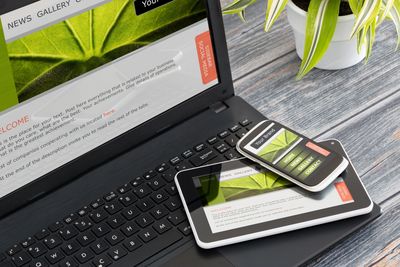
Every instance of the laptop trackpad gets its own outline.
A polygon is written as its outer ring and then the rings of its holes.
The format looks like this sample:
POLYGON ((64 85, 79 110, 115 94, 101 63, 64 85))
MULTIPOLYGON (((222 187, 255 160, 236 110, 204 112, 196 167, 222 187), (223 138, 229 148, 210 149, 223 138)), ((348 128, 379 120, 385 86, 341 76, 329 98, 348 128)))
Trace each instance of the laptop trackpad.
POLYGON ((209 267, 213 266, 224 267, 232 267, 233 265, 228 261, 216 250, 205 250, 201 249, 196 246, 193 246, 177 256, 162 266, 170 267, 183 266, 197 267, 202 267, 206 266, 209 267))

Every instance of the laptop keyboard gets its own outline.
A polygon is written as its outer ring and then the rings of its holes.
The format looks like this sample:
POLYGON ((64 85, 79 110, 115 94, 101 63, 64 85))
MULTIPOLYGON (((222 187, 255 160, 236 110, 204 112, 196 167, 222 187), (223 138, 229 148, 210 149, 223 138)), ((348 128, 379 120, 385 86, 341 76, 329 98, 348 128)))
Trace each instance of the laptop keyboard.
POLYGON ((0 254, 0 266, 30 266, 34 267, 57 266, 71 267, 76 266, 97 266, 105 267, 113 264, 118 265, 118 261, 129 254, 134 254, 132 265, 137 265, 170 246, 183 239, 190 239, 191 229, 183 209, 174 181, 174 177, 177 172, 189 168, 233 159, 241 157, 235 149, 237 141, 249 131, 253 124, 250 120, 246 119, 185 151, 171 159, 160 164, 154 169, 149 171, 83 207, 79 210, 66 216, 61 220, 53 223, 0 254))

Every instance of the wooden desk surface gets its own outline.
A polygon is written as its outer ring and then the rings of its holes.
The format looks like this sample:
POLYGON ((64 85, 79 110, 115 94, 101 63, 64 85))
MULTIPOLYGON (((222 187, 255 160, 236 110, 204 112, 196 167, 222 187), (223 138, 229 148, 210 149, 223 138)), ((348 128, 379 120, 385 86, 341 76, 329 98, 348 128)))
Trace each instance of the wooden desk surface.
POLYGON ((400 51, 394 52, 397 38, 394 25, 389 22, 384 23, 378 31, 373 53, 367 65, 361 63, 354 67, 338 71, 328 71, 314 70, 301 81, 294 80, 300 63, 295 51, 294 38, 285 13, 277 22, 269 34, 263 31, 263 24, 266 0, 260 0, 247 11, 248 22, 244 25, 237 16, 225 16, 224 20, 236 93, 268 117, 281 122, 307 135, 316 137, 320 140, 331 138, 339 139, 344 145, 373 200, 382 207, 383 213, 381 217, 369 225, 356 232, 315 259, 309 262, 309 266, 400 266, 400 51))

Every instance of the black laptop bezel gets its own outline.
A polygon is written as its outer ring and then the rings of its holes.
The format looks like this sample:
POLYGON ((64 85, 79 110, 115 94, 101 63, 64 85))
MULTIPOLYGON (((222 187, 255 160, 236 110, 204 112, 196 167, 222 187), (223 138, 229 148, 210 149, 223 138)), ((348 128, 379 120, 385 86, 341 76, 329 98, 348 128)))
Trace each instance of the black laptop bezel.
MULTIPOLYGON (((214 46, 214 51, 216 63, 218 68, 219 84, 165 112, 102 145, 78 158, 27 184, 0 199, 0 218, 5 216, 10 213, 40 197, 49 193, 71 181, 83 174, 127 151, 159 134, 167 129, 204 110, 214 103, 225 100, 234 95, 233 85, 222 17, 221 12, 221 7, 219 1, 211 0, 205 0, 207 8, 208 15, 207 15, 214 46)), ((0 14, 4 14, 5 10, 0 10, 0 14)), ((33 0, 30 3, 38 2, 33 0)))

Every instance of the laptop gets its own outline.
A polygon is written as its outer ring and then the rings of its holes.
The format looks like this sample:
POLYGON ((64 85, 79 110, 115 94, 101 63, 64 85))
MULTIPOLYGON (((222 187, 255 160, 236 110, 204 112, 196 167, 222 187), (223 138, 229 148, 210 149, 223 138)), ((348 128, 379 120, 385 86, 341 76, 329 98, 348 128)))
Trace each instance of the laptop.
POLYGON ((263 266, 266 256, 293 249, 293 257, 276 257, 274 266, 291 266, 303 263, 370 220, 379 212, 340 222, 228 247, 206 251, 197 248, 173 181, 176 172, 184 169, 237 158, 236 142, 256 124, 266 118, 234 93, 219 1, 188 0, 91 0, 40 0, 5 1, 0 2, 0 85, 0 266, 186 266, 239 266, 244 265, 263 266), (308 246, 301 246, 300 236, 307 236, 308 246))

